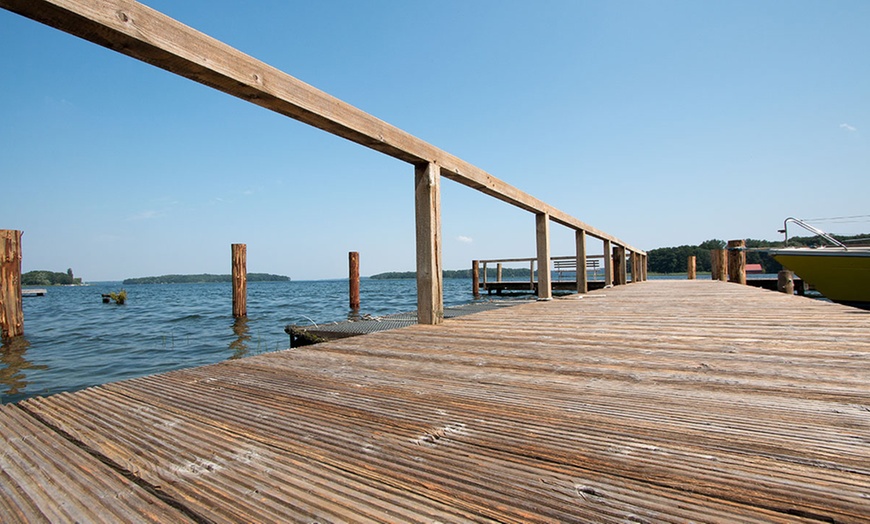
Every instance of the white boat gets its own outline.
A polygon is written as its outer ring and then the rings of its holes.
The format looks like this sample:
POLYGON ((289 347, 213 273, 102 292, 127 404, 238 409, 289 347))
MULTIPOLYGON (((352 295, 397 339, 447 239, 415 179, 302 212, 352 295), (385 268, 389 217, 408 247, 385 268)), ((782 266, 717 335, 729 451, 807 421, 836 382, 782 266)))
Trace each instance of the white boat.
MULTIPOLYGON (((793 222, 822 237, 833 245, 821 247, 793 247, 775 248, 767 250, 770 255, 782 265, 793 272, 827 298, 835 302, 866 308, 870 308, 870 247, 849 247, 826 233, 802 221, 791 217, 785 221, 786 229, 789 222, 793 222)), ((787 229, 786 231, 786 246, 788 242, 787 229)))

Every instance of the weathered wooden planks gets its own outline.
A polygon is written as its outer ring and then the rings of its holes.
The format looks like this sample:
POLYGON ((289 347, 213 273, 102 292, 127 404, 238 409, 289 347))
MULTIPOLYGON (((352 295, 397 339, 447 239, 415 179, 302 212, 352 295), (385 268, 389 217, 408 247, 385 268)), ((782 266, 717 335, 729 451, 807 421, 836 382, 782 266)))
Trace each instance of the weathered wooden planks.
POLYGON ((174 508, 71 443, 52 430, 40 424, 15 406, 0 406, 0 493, 0 522, 107 522, 193 522, 188 515, 174 508))
POLYGON ((863 522, 870 519, 870 355, 869 312, 717 281, 657 281, 449 319, 439 327, 423 325, 129 381, 22 403, 20 408, 71 437, 94 455, 207 521, 547 522, 589 521, 602 522, 863 522))

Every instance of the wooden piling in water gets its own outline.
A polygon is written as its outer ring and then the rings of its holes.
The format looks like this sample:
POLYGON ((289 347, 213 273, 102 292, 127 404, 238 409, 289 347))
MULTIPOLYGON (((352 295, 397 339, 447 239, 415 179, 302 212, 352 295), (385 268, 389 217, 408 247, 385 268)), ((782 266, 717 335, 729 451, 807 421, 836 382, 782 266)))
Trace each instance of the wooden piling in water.
POLYGON ((246 244, 231 244, 232 260, 232 276, 233 298, 233 317, 238 318, 246 316, 246 244))
POLYGON ((696 279, 696 255, 689 255, 687 261, 687 277, 690 281, 696 279))
POLYGON ((21 262, 22 258, 21 245, 22 232, 18 230, 0 230, 0 337, 4 340, 25 334, 22 326, 24 325, 21 286, 21 262))
POLYGON ((360 310, 360 277, 359 256, 359 252, 349 252, 349 307, 353 310, 360 310))
POLYGON ((746 263, 745 240, 730 240, 727 245, 728 257, 728 281, 746 285, 746 263))

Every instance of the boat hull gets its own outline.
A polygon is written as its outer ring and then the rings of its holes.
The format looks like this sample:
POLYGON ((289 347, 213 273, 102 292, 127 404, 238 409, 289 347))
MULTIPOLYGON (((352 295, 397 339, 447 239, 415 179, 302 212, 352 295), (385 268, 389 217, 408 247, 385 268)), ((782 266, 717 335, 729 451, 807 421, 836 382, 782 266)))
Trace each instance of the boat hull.
POLYGON ((820 248, 822 249, 793 249, 771 250, 770 255, 781 264, 799 276, 827 298, 833 301, 867 308, 870 304, 870 250, 836 250, 820 248))

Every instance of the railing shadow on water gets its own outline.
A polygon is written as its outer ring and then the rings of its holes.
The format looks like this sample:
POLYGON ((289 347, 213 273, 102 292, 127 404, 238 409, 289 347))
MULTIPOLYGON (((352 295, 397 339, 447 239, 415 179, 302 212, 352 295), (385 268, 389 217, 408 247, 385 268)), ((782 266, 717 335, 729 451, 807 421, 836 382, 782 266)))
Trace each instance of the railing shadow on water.
POLYGON ((3 403, 7 402, 7 396, 13 398, 23 393, 30 383, 26 378, 25 370, 44 370, 49 368, 45 365, 36 365, 26 359, 25 355, 30 346, 30 342, 23 335, 3 340, 0 350, 0 383, 4 388, 0 397, 3 403))

